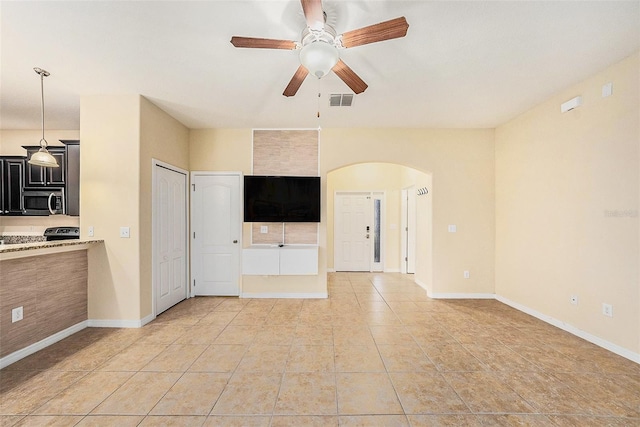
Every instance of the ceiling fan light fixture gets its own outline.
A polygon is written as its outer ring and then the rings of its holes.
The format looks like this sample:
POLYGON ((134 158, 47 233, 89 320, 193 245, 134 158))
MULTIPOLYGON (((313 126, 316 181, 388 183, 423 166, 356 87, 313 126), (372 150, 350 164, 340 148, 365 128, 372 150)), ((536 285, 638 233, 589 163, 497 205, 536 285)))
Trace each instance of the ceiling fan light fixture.
POLYGON ((300 60, 303 66, 312 74, 319 78, 323 77, 330 72, 332 68, 336 65, 339 59, 339 53, 337 48, 333 45, 321 40, 317 40, 306 45, 300 50, 300 60))

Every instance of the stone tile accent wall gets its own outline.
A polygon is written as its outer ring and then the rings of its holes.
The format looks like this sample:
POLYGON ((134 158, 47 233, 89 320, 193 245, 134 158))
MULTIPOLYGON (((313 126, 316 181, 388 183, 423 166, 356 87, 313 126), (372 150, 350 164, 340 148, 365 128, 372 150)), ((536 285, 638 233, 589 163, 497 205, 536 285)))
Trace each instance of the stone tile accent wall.
POLYGON ((318 176, 318 132, 314 130, 255 130, 253 138, 253 174, 260 175, 318 176))
POLYGON ((278 244, 283 243, 283 227, 282 223, 253 223, 252 228, 252 244, 278 244), (268 232, 263 234, 261 231, 261 226, 267 226, 268 232))
MULTIPOLYGON (((253 175, 298 176, 318 176, 318 130, 254 130, 253 139, 253 175)), ((318 225, 314 223, 288 223, 284 225, 285 235, 285 242, 282 242, 283 224, 279 223, 252 223, 252 244, 318 244, 318 225), (262 234, 260 228, 264 225, 268 226, 268 233, 262 234)))

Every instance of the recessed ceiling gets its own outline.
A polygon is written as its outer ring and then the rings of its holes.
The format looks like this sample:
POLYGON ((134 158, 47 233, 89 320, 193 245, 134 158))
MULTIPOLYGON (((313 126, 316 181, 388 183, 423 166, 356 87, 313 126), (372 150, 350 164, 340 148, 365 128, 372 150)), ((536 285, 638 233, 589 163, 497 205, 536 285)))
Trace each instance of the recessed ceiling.
POLYGON ((301 128, 318 126, 317 110, 321 112, 320 124, 325 127, 494 128, 555 94, 639 50, 640 46, 640 1, 470 1, 324 1, 327 20, 340 33, 405 15, 410 26, 406 37, 340 51, 341 57, 369 86, 350 109, 329 108, 329 94, 349 92, 348 87, 333 74, 319 80, 309 75, 295 97, 287 98, 281 95, 299 64, 297 51, 234 48, 229 42, 232 35, 298 40, 305 23, 299 0, 283 1, 85 1, 1 2, 0 121, 1 129, 38 129, 40 125, 39 77, 32 67, 42 67, 52 74, 44 80, 48 129, 79 129, 81 96, 100 94, 141 94, 190 128, 301 128))

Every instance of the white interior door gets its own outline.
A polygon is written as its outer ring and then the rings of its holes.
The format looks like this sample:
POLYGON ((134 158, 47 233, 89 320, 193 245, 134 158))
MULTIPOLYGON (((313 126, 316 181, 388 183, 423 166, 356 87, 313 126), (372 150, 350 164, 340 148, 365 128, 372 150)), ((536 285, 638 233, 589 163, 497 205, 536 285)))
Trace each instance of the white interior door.
POLYGON ((371 271, 371 249, 370 245, 371 239, 371 198, 369 193, 336 193, 334 200, 334 267, 336 271, 371 271))
POLYGON ((199 174, 192 175, 192 275, 195 295, 239 296, 241 231, 240 175, 225 175, 199 174))
POLYGON ((187 208, 186 195, 187 177, 186 172, 172 169, 169 165, 161 165, 156 162, 154 166, 153 217, 154 228, 153 237, 153 284, 155 296, 156 315, 173 306, 187 297, 187 208))

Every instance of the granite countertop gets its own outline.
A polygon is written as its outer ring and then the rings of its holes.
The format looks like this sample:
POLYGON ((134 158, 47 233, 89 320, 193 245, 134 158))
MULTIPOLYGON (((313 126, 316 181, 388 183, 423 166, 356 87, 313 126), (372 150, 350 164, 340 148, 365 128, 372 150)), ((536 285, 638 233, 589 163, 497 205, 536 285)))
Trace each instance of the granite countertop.
POLYGON ((6 244, 0 245, 0 254, 4 254, 14 252, 24 252, 42 249, 57 248, 70 247, 74 246, 92 244, 101 243, 105 240, 86 240, 74 239, 72 240, 65 240, 51 241, 37 242, 14 244, 6 244))

